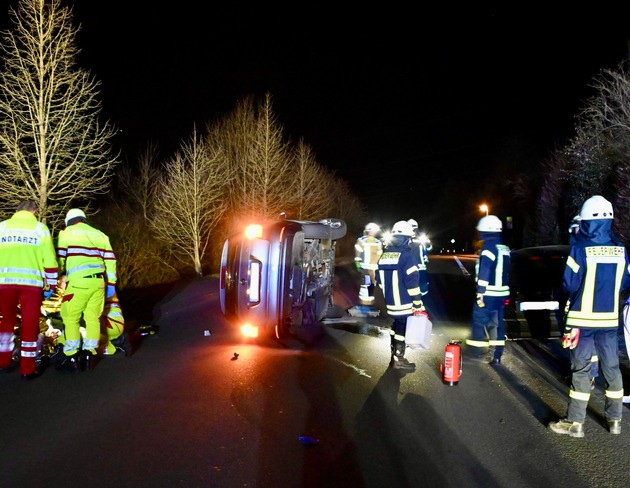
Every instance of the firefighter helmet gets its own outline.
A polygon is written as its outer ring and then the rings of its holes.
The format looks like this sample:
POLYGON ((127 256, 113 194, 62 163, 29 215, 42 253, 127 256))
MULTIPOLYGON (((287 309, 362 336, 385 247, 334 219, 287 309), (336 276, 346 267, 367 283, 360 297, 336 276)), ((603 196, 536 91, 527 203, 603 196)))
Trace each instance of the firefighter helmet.
POLYGON ((73 208, 68 211, 65 218, 65 223, 67 227, 70 220, 80 217, 81 218, 86 219, 86 215, 85 214, 81 209, 73 208))
POLYGON ((497 217, 493 215, 488 215, 480 219, 477 225, 476 229, 481 232, 502 232, 502 224, 501 220, 497 217))
POLYGON ((613 219, 613 209, 611 203, 603 197, 599 195, 591 197, 585 201, 581 209, 579 216, 581 220, 608 219, 613 219))
POLYGON ((414 232, 412 226, 406 221, 398 221, 393 225, 391 232, 392 235, 400 235, 410 237, 414 236, 414 232))
POLYGON ((380 231, 380 227, 375 223, 369 223, 365 226, 364 233, 367 234, 374 233, 374 234, 380 231))
POLYGON ((407 221, 413 230, 416 230, 418 227, 418 221, 414 219, 410 219, 407 221))
POLYGON ((569 233, 575 233, 579 229, 581 218, 579 214, 572 219, 569 229, 569 233))

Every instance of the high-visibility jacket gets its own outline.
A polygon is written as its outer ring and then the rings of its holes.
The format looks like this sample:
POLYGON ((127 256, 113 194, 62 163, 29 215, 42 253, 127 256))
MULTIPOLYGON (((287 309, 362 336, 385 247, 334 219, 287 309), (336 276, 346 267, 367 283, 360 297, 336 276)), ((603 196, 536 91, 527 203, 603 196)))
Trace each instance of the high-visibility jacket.
POLYGON ((377 270, 378 261, 383 251, 383 248, 381 240, 374 236, 360 236, 355 243, 355 263, 358 268, 366 270, 377 270))
POLYGON ((32 212, 25 210, 20 210, 7 220, 0 222, 0 286, 28 286, 41 289, 48 287, 53 290, 56 288, 58 276, 58 265, 51 235, 47 226, 38 220, 32 212))
POLYGON ((419 308, 422 304, 418 265, 417 261, 408 246, 397 246, 391 245, 385 249, 378 262, 378 268, 376 278, 378 286, 382 289, 388 314, 392 316, 399 316, 412 315, 414 307, 419 308))
POLYGON ((476 293, 491 297, 508 297, 510 294, 509 281, 510 257, 510 250, 508 246, 503 243, 500 233, 482 233, 482 238, 484 241, 476 266, 476 293))
POLYGON ((620 294, 630 286, 630 272, 629 259, 625 247, 617 242, 611 231, 612 219, 582 220, 580 224, 580 239, 576 239, 570 250, 563 277, 564 288, 569 300, 569 308, 566 321, 566 327, 589 328, 617 328, 619 324, 620 306, 619 300, 620 294))
POLYGON ((65 271, 66 278, 69 282, 74 278, 81 278, 97 274, 106 273, 105 281, 109 285, 115 285, 117 281, 116 270, 116 257, 111 245, 109 238, 106 234, 84 222, 79 222, 66 228, 59 233, 57 251, 61 269, 65 271))

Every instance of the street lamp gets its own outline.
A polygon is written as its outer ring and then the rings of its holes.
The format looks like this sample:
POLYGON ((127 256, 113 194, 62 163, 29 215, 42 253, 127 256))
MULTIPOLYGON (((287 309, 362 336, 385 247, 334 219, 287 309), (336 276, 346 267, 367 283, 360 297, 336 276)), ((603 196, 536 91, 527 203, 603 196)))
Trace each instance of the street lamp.
POLYGON ((483 204, 478 208, 482 211, 485 212, 485 215, 488 216, 488 213, 489 209, 487 204, 483 204))

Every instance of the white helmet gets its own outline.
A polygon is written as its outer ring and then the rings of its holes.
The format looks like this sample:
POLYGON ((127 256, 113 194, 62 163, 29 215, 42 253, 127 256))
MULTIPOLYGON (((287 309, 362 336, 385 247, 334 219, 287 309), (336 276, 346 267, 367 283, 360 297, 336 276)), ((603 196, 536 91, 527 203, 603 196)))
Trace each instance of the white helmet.
POLYGON ((418 224, 416 220, 414 219, 410 219, 407 221, 411 226, 413 230, 419 229, 418 228, 418 224))
POLYGON ((392 235, 400 235, 410 237, 414 236, 414 232, 412 226, 406 221, 398 221, 393 225, 391 232, 392 235))
POLYGON ((599 195, 595 195, 585 201, 581 209, 579 216, 581 220, 608 219, 613 219, 613 209, 611 203, 603 197, 599 195))
POLYGON ((480 219, 476 227, 477 230, 481 232, 502 232, 502 224, 501 220, 497 217, 493 215, 489 215, 480 219))
POLYGON ((66 226, 68 226, 68 222, 73 219, 80 217, 84 219, 86 219, 86 215, 85 214, 81 209, 73 208, 68 211, 65 218, 65 222, 66 226))
POLYGON ((380 231, 380 227, 375 223, 368 223, 365 227, 364 232, 367 233, 373 232, 375 233, 380 231))
POLYGON ((578 229, 579 229, 580 223, 581 218, 579 214, 572 219, 569 229, 569 232, 572 233, 578 229))

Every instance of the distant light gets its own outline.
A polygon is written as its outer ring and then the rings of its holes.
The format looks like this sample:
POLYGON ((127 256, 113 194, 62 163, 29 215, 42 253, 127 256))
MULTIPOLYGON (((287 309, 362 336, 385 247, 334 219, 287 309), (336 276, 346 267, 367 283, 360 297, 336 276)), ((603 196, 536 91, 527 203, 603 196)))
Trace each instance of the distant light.
POLYGON ((455 239, 453 238, 449 241, 453 244, 455 243, 455 239))

